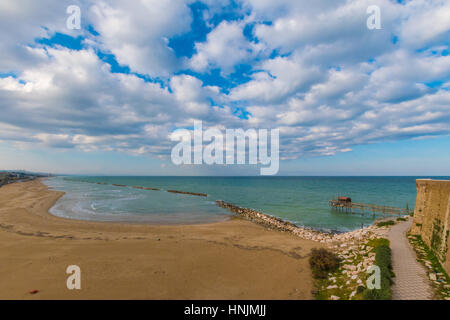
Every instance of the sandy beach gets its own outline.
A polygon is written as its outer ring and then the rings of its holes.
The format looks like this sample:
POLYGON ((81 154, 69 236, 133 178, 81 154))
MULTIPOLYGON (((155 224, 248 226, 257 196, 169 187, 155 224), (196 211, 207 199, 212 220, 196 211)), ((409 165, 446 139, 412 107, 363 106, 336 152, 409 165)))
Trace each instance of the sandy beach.
POLYGON ((242 219, 234 218, 229 221, 211 224, 170 226, 93 222, 64 219, 52 215, 47 212, 64 193, 50 190, 39 180, 29 182, 9 184, 0 188, 0 299, 312 299, 313 283, 308 263, 308 256, 311 248, 321 246, 316 242, 302 239, 291 234, 270 230, 242 219), (81 269, 81 290, 68 290, 66 286, 66 268, 70 265, 78 265, 81 269), (33 290, 38 290, 37 294, 29 294, 33 290))

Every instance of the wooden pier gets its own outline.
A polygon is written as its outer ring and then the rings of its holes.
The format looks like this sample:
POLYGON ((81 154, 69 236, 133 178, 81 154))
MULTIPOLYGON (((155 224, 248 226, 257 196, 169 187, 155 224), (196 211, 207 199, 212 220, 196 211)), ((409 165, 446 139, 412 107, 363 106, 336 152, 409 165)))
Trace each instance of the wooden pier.
POLYGON ((374 216, 378 213, 384 216, 389 215, 409 215, 410 211, 407 204, 405 209, 403 208, 388 206, 352 202, 350 197, 339 197, 329 201, 331 207, 339 211, 348 213, 355 214, 355 213, 364 215, 366 214, 370 214, 374 216))

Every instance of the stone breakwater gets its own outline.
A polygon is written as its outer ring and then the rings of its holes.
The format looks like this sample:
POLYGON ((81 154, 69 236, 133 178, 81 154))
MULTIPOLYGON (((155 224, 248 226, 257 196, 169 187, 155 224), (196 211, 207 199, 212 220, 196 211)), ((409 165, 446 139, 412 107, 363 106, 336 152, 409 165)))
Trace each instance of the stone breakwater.
POLYGON ((338 234, 334 233, 328 233, 317 230, 311 228, 301 227, 276 217, 271 216, 249 208, 243 208, 221 200, 217 200, 216 204, 221 207, 227 209, 245 219, 261 225, 269 229, 272 229, 284 232, 288 232, 301 238, 327 244, 332 245, 336 248, 340 248, 340 244, 336 246, 336 243, 344 243, 343 246, 351 243, 365 239, 370 239, 375 237, 374 232, 377 228, 373 226, 348 232, 338 234))
MULTIPOLYGON (((191 192, 176 190, 167 190, 167 192, 180 194, 184 194, 198 196, 207 197, 208 195, 209 194, 201 193, 191 192)), ((162 189, 150 187, 134 186, 130 186, 135 189, 146 190, 150 190, 159 191, 162 189)), ((79 180, 79 182, 89 183, 93 183, 101 185, 109 185, 108 183, 102 182, 95 182, 83 180, 79 180)), ((121 187, 130 187, 127 185, 113 183, 112 186, 121 187)), ((65 178, 64 179, 64 180, 73 181, 78 181, 65 178)))
POLYGON ((132 188, 143 190, 151 190, 158 191, 161 189, 157 188, 146 187, 136 186, 132 186, 132 188))
POLYGON ((198 193, 190 192, 175 190, 167 190, 167 192, 182 194, 186 194, 191 195, 207 197, 209 195, 202 193, 198 193))

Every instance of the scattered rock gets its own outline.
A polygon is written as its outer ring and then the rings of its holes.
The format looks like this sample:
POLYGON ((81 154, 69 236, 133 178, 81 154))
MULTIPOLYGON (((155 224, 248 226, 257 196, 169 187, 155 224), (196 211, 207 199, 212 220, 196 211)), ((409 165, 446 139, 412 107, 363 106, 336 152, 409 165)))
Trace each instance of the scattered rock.
POLYGON ((331 285, 327 287, 328 291, 330 289, 336 289, 339 287, 336 285, 331 285))

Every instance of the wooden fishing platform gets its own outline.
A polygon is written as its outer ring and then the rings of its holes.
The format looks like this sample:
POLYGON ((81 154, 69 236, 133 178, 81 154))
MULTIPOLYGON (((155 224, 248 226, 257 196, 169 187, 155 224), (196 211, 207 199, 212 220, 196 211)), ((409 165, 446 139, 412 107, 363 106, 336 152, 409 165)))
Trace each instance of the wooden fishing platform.
POLYGON ((410 211, 408 205, 404 208, 371 204, 360 203, 352 202, 351 198, 347 197, 338 197, 329 201, 331 207, 339 211, 353 214, 355 213, 364 215, 367 214, 372 214, 374 217, 377 213, 385 215, 409 215, 410 211))

